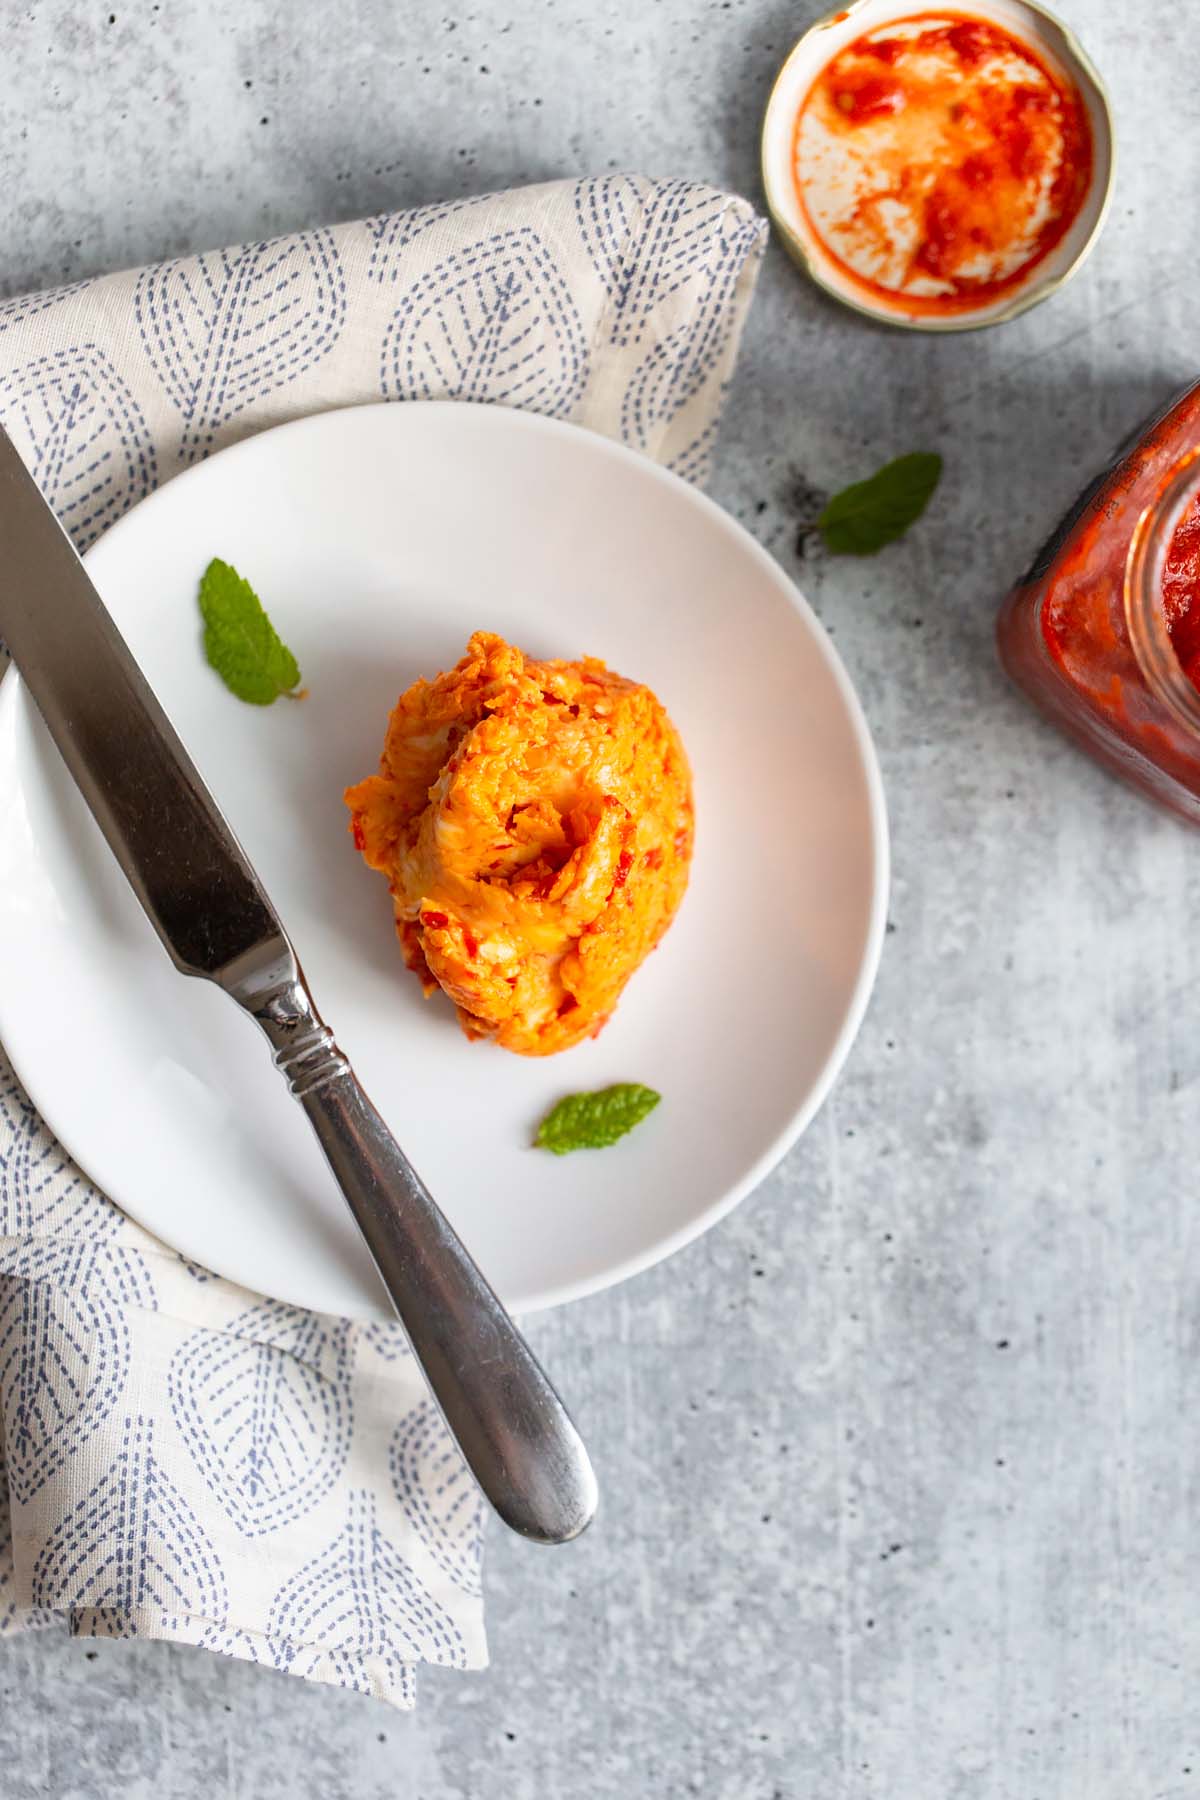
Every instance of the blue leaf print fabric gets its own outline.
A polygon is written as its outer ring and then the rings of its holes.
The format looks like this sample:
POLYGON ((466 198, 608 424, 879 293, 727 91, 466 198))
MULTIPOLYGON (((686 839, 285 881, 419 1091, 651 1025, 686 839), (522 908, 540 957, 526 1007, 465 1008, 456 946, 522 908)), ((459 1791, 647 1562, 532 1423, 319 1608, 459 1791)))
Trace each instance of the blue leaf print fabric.
POLYGON ((142 272, 134 293, 134 309, 145 352, 182 422, 176 455, 188 463, 214 448, 218 432, 239 414, 300 379, 335 347, 346 317, 346 286, 337 245, 331 231, 315 231, 166 264, 142 272))
POLYGON ((276 1666, 309 1674, 318 1662, 329 1661, 337 1670, 342 1684, 373 1692, 380 1683, 388 1688, 403 1678, 406 1668, 420 1661, 461 1668, 468 1667, 467 1646, 453 1615, 425 1588, 411 1561, 381 1532, 375 1499, 366 1489, 350 1493, 344 1524, 334 1539, 281 1586, 271 1610, 269 1637, 276 1666))
MULTIPOLYGON (((0 1639, 25 1631, 53 1626, 59 1622, 59 1615, 50 1609, 20 1606, 16 1599, 13 1583, 10 1579, 0 1590, 0 1639)), ((6 1486, 0 1482, 0 1567, 5 1566, 11 1569, 14 1565, 14 1553, 9 1503, 6 1486)))
POLYGON ((568 416, 584 387, 588 367, 582 324, 562 274, 543 238, 530 227, 490 235, 452 253, 412 283, 384 340, 381 387, 384 398, 429 399, 451 395, 465 400, 521 406, 555 417, 568 416))
POLYGON ((0 333, 17 324, 51 308, 86 290, 92 284, 85 280, 34 294, 16 297, 7 301, 0 302, 0 333))
POLYGON ((208 1535, 155 1456, 153 1421, 140 1416, 122 1419, 119 1447, 111 1464, 64 1517, 45 1543, 34 1567, 31 1594, 34 1606, 83 1612, 103 1624, 103 1635, 134 1635, 143 1618, 149 1626, 183 1616, 213 1619, 227 1614, 228 1598, 221 1561, 208 1535))
MULTIPOLYGON (((51 1625, 79 1634, 171 1640, 411 1706, 422 1661, 465 1670, 485 1666, 481 1500, 398 1325, 327 1319, 236 1288, 152 1239, 96 1190, 47 1131, 0 1052, 0 1638, 51 1625)), ((79 547, 83 549, 163 480, 251 432, 333 406, 445 398, 531 408, 620 438, 697 482, 705 478, 766 231, 746 202, 690 182, 611 175, 434 205, 198 255, 0 303, 0 419, 79 547)))
POLYGON ((465 208, 486 206, 488 197, 473 197, 425 206, 408 211, 382 215, 365 222, 373 241, 367 277, 372 280, 395 284, 412 271, 411 261, 404 253, 423 235, 465 208))
MULTIPOLYGON (((722 196, 684 181, 661 182, 646 196, 629 176, 614 176, 580 184, 577 195, 580 228, 594 265, 610 296, 609 330, 613 347, 636 355, 622 394, 620 436, 644 449, 701 394, 726 380, 728 342, 741 323, 737 307, 730 304, 757 241, 757 220, 730 211, 722 196)), ((711 420, 691 440, 664 460, 691 479, 701 478, 709 465, 711 420)))
POLYGON ((11 1266, 21 1279, 9 1282, 0 1298, 0 1391, 3 1395, 5 1462, 8 1488, 15 1501, 29 1502, 48 1481, 55 1479, 99 1427, 122 1391, 129 1359, 129 1334, 121 1301, 96 1269, 107 1257, 103 1242, 78 1241, 64 1246, 34 1245, 11 1266))
POLYGON ((389 1450, 389 1467, 395 1494, 408 1521, 439 1567, 462 1592, 472 1596, 481 1596, 482 1523, 471 1476, 452 1442, 448 1440, 433 1402, 423 1399, 399 1424, 389 1450))
POLYGON ((83 549, 156 484, 156 461, 145 418, 122 376, 99 345, 87 343, 63 348, 19 365, 0 377, 0 424, 22 443, 28 466, 78 547, 83 549))
POLYGON ((168 1391, 175 1422, 209 1488, 233 1524, 246 1537, 265 1535, 311 1511, 337 1481, 348 1456, 353 1416, 349 1360, 344 1349, 346 1326, 269 1300, 247 1311, 227 1336, 200 1330, 187 1340, 171 1365, 168 1391))

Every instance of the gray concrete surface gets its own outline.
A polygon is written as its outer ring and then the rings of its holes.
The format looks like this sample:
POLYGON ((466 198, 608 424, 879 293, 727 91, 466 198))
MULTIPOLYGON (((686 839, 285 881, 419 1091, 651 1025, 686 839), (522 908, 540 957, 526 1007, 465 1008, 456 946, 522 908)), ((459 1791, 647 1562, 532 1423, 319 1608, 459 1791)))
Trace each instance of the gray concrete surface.
MULTIPOLYGON (((844 1080, 788 1163, 729 1222, 657 1272, 537 1324, 534 1336, 575 1401, 604 1476, 606 1514, 585 1542, 555 1555, 492 1539, 488 1577, 494 1668, 482 1678, 427 1674, 415 1717, 184 1649, 37 1638, 0 1650, 0 1794, 236 1800, 560 1800, 702 1795, 709 1800, 1177 1800, 1200 1791, 1200 1300, 1195 1149, 1200 1112, 1200 842, 1106 779, 1036 721, 998 675, 990 640, 996 600, 1096 464, 1164 393, 1200 371, 1196 198, 1200 181, 1200 63, 1194 6, 1143 11, 1112 0, 1062 0, 1111 84, 1123 144, 1116 205, 1102 244, 1079 281, 1034 314, 985 335, 938 341, 891 336, 830 307, 771 250, 725 431, 715 492, 804 582, 859 684, 881 752, 894 831, 893 925, 872 1010, 844 1080), (869 564, 796 558, 797 488, 839 486, 890 454, 930 445, 946 454, 944 490, 912 539, 869 564)), ((756 130, 772 71, 818 2, 555 0, 450 14, 429 0, 281 7, 267 0, 19 6, 3 0, 0 269, 6 291, 273 230, 525 179, 620 166, 702 177, 756 193, 756 130)))

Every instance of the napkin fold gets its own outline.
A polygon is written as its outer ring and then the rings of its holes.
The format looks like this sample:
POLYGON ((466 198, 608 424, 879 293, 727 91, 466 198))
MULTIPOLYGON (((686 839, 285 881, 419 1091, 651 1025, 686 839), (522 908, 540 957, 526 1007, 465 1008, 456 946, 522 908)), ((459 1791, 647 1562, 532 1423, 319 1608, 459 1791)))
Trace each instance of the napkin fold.
MULTIPOLYGON (((76 1634, 178 1640, 412 1706, 416 1665, 485 1666, 479 1496, 398 1327, 318 1316, 242 1290, 187 1262, 127 1219, 69 1160, 0 1058, 0 1636, 61 1622, 76 1634)), ((308 413, 360 402, 452 398, 520 407, 581 423, 632 445, 694 480, 704 479, 766 232, 747 202, 692 183, 613 175, 455 201, 182 259, 0 303, 0 418, 80 549, 174 473, 243 436, 308 413)))

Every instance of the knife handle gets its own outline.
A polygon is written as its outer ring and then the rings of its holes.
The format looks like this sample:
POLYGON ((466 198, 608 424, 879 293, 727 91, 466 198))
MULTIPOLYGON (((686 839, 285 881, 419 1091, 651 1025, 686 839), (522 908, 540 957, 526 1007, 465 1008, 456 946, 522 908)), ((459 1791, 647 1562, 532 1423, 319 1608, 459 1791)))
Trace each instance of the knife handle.
POLYGON ((301 979, 296 978, 257 1002, 245 1003, 270 1040, 280 1069, 310 1120, 325 1156, 361 1231, 444 1418, 489 1503, 512 1530, 544 1544, 568 1541, 586 1529, 597 1507, 597 1486, 587 1451, 553 1385, 364 1091, 318 1014, 301 979))

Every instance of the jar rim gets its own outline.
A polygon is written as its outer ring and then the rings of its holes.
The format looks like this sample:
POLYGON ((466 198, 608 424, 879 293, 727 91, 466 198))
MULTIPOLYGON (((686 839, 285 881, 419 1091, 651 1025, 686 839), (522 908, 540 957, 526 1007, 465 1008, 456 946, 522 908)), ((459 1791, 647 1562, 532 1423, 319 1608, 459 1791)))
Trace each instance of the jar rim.
POLYGON ((1173 537, 1190 503, 1200 497, 1200 445, 1194 445, 1169 467, 1135 525, 1126 561, 1124 588, 1124 606, 1128 635, 1135 658, 1150 689, 1184 726, 1200 737, 1200 693, 1185 673, 1170 638, 1162 603, 1165 564, 1173 537))

